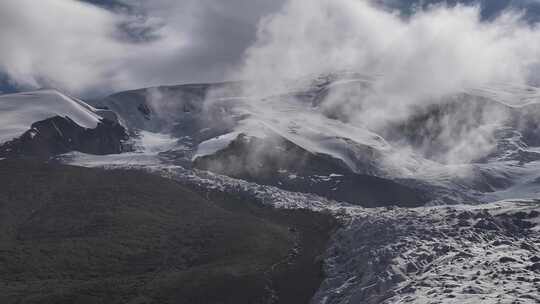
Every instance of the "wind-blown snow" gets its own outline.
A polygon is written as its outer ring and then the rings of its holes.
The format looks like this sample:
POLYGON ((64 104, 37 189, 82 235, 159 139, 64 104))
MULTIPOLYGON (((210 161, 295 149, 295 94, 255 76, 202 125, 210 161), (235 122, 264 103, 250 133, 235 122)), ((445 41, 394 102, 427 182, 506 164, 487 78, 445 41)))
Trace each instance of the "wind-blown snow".
POLYGON ((177 145, 177 139, 174 138, 167 134, 155 133, 145 131, 141 131, 139 135, 139 139, 138 141, 140 150, 143 152, 154 153, 164 152, 173 148, 177 145))
POLYGON ((346 123, 325 116, 321 109, 288 94, 272 96, 265 98, 237 98, 229 104, 231 115, 239 118, 233 132, 210 139, 199 144, 194 158, 213 154, 224 148, 240 134, 265 139, 280 138, 291 142, 309 152, 316 154, 324 154, 340 160, 355 172, 363 172, 366 162, 374 161, 369 157, 378 153, 389 153, 392 148, 382 137, 364 127, 346 123))
POLYGON ((79 100, 74 99, 54 90, 41 90, 32 92, 2 95, 0 97, 0 143, 11 140, 21 135, 29 129, 33 123, 57 116, 68 118, 80 126, 86 128, 95 128, 102 118, 95 113, 95 109, 79 100))
POLYGON ((149 131, 140 131, 138 135, 131 139, 134 151, 117 154, 105 155, 96 155, 77 152, 71 152, 64 154, 58 157, 65 163, 88 167, 102 167, 106 168, 117 167, 127 168, 136 167, 152 167, 162 165, 163 160, 160 156, 161 153, 173 150, 178 151, 182 151, 188 148, 178 143, 178 139, 172 137, 166 134, 147 132, 149 131))
POLYGON ((249 119, 243 122, 239 129, 248 134, 265 130, 270 134, 277 135, 292 142, 310 152, 329 155, 344 162, 354 171, 361 171, 357 167, 359 159, 365 151, 361 150, 360 146, 372 148, 379 151, 389 150, 390 146, 378 135, 367 130, 367 129, 345 124, 339 121, 327 118, 317 112, 290 106, 289 104, 276 104, 266 105, 265 111, 259 109, 253 112, 249 119))
POLYGON ((214 154, 215 153, 225 148, 233 141, 239 136, 240 132, 234 132, 226 134, 211 139, 203 142, 199 144, 196 152, 193 157, 194 161, 196 158, 214 154))

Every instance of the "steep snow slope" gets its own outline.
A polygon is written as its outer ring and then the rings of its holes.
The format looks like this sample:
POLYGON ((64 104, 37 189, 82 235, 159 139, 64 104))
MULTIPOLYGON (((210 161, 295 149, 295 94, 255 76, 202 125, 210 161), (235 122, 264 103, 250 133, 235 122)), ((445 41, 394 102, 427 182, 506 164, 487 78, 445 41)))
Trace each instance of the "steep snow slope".
POLYGON ((42 90, 32 92, 0 95, 0 143, 8 141, 21 135, 30 128, 33 123, 57 116, 68 118, 77 124, 82 127, 91 129, 95 128, 102 118, 97 114, 97 110, 79 100, 67 96, 55 90, 42 90))

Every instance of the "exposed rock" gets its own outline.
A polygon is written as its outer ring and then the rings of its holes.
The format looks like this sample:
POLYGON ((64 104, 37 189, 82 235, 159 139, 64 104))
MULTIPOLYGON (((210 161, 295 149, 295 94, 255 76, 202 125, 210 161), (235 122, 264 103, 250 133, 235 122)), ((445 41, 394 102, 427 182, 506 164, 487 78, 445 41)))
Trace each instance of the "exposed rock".
POLYGON ((517 260, 513 258, 509 257, 501 257, 499 260, 500 263, 510 263, 517 262, 517 260))
POLYGON ((87 129, 79 126, 68 118, 54 117, 32 124, 31 129, 26 132, 20 137, 0 145, 0 157, 37 157, 46 159, 59 154, 74 151, 78 151, 98 155, 119 153, 129 150, 129 146, 124 143, 129 138, 125 129, 118 123, 105 119, 100 122, 95 129, 87 129))

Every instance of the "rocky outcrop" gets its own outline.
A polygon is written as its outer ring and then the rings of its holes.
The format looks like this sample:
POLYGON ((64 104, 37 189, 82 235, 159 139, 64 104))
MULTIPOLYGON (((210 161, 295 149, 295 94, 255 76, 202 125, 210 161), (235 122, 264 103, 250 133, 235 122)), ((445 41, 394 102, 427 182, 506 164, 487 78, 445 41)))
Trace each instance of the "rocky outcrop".
POLYGON ((126 131, 120 124, 108 119, 104 119, 93 129, 83 128, 68 118, 56 116, 51 118, 36 122, 22 136, 0 145, 0 157, 27 157, 48 158, 60 154, 72 151, 78 151, 86 153, 101 155, 119 153, 129 149, 124 143, 128 138, 126 131))

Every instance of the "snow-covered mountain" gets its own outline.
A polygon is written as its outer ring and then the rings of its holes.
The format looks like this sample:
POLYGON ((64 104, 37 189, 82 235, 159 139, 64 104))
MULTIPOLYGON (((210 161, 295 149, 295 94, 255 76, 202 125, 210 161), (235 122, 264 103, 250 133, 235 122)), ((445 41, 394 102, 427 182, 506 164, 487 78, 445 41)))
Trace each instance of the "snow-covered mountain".
POLYGON ((97 107, 110 109, 118 113, 121 123, 134 134, 145 132, 165 134, 175 139, 176 147, 160 154, 169 162, 295 191, 315 193, 329 198, 368 206, 393 204, 405 206, 480 201, 492 201, 494 197, 513 198, 506 192, 514 187, 527 188, 529 198, 537 193, 531 184, 538 176, 534 173, 539 161, 540 131, 538 124, 540 109, 538 88, 497 84, 478 88, 472 88, 406 106, 385 104, 387 113, 395 110, 396 115, 372 119, 377 113, 369 103, 362 106, 374 113, 353 116, 364 95, 371 95, 379 77, 347 72, 290 82, 274 94, 263 96, 248 95, 240 83, 201 84, 160 87, 117 93, 101 100, 91 101, 97 107))
POLYGON ((141 131, 167 134, 176 139, 180 148, 164 151, 168 159, 175 163, 271 185, 294 191, 313 192, 338 200, 353 201, 359 200, 368 204, 390 204, 400 201, 405 205, 420 205, 430 200, 423 191, 386 178, 386 169, 377 163, 391 147, 379 136, 364 128, 355 127, 324 116, 305 102, 299 103, 295 97, 303 92, 266 97, 263 102, 255 102, 253 98, 241 97, 238 83, 222 83, 213 85, 189 85, 154 88, 118 93, 101 100, 93 102, 96 107, 112 109, 119 114, 121 122, 134 133, 141 131))
POLYGON ((274 208, 308 209, 331 214, 341 221, 342 228, 336 232, 324 258, 326 278, 312 303, 456 303, 510 303, 517 298, 522 303, 538 303, 540 272, 538 268, 538 198, 540 194, 540 89, 533 87, 493 84, 406 102, 383 99, 377 90, 378 77, 354 73, 338 73, 292 81, 265 96, 253 95, 244 83, 195 84, 149 88, 117 93, 102 99, 85 102, 54 91, 43 91, 0 96, 1 133, 4 142, 0 147, 0 158, 27 155, 56 155, 57 160, 79 166, 141 169, 161 175, 198 189, 212 189, 235 194, 274 208))
POLYGON ((88 128, 95 128, 101 119, 97 114, 95 109, 80 101, 71 98, 57 91, 51 90, 44 90, 34 92, 4 95, 0 96, 0 119, 2 123, 0 134, 0 142, 5 142, 13 139, 21 135, 29 129, 34 122, 43 120, 57 116, 64 117, 68 117, 81 127, 88 128))
POLYGON ((97 109, 76 98, 71 97, 54 90, 42 90, 32 92, 0 95, 0 156, 32 156, 47 157, 75 150, 97 154, 122 152, 122 140, 126 139, 125 130, 117 123, 116 114, 110 111, 97 109))

